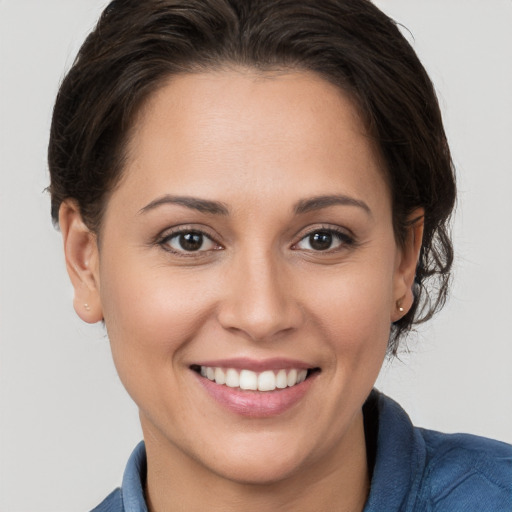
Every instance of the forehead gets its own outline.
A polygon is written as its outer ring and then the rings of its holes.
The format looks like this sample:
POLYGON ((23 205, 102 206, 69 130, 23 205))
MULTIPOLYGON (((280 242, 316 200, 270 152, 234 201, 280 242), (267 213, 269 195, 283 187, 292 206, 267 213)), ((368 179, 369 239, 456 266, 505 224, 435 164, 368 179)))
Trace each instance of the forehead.
POLYGON ((369 137, 354 102, 336 86, 309 72, 263 74, 244 70, 231 70, 175 76, 148 99, 135 122, 129 147, 125 178, 140 195, 147 195, 140 201, 150 201, 155 194, 164 192, 207 196, 223 188, 229 196, 229 190, 269 193, 281 186, 301 194, 307 190, 311 195, 325 193, 330 187, 343 186, 340 192, 357 194, 364 190, 371 193, 370 184, 380 196, 387 190, 378 151, 369 137))

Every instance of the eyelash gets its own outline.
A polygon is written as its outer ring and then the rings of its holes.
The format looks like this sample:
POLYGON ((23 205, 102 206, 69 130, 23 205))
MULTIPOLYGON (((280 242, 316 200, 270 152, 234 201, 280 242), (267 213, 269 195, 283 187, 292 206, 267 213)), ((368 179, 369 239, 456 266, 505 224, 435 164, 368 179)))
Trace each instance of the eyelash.
POLYGON ((214 240, 212 236, 200 229, 183 227, 171 232, 168 232, 157 240, 156 243, 164 250, 180 257, 199 257, 207 255, 209 252, 222 249, 223 247, 214 240), (186 251, 185 249, 179 250, 173 249, 170 245, 170 241, 184 235, 200 235, 202 238, 202 245, 207 240, 216 246, 214 248, 206 250, 196 250, 186 251))
MULTIPOLYGON (((159 237, 156 242, 162 249, 175 255, 182 257, 198 257, 205 256, 212 251, 222 250, 224 248, 214 240, 212 236, 200 229, 183 227, 159 237), (206 240, 215 245, 213 249, 200 250, 192 250, 188 251, 184 249, 178 250, 171 248, 170 241, 184 235, 201 235, 203 245, 206 240)), ((292 249, 296 248, 300 243, 312 236, 319 233, 330 235, 340 243, 340 247, 333 249, 329 248, 324 250, 304 249, 306 251, 316 254, 331 254, 356 245, 354 237, 343 230, 328 226, 319 226, 309 230, 297 242, 292 245, 292 249)))
POLYGON ((330 254, 338 252, 356 245, 356 241, 354 237, 346 231, 341 229, 330 226, 319 226, 307 231, 293 247, 295 247, 300 243, 312 236, 319 233, 331 235, 333 239, 339 242, 340 246, 334 249, 329 248, 325 250, 304 249, 309 252, 316 254, 330 254))

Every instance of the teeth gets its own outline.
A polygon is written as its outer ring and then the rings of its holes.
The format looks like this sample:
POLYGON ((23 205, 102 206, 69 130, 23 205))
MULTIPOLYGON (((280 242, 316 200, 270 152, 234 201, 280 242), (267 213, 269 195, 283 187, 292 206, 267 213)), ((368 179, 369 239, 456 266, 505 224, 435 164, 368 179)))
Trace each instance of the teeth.
POLYGON ((236 370, 232 369, 228 369, 226 373, 226 380, 225 384, 229 387, 238 388, 240 384, 240 381, 239 374, 236 370))
POLYGON ((280 389, 283 389, 287 387, 287 375, 286 370, 281 370, 277 373, 276 378, 276 387, 280 389))
POLYGON ((276 377, 273 371, 265 371, 259 374, 258 379, 257 386, 259 391, 273 391, 276 387, 276 377))
POLYGON ((238 388, 245 390, 272 391, 276 389, 283 389, 287 387, 291 387, 301 383, 306 379, 307 373, 305 369, 300 370, 294 369, 289 370, 281 369, 276 372, 269 370, 258 373, 245 369, 240 371, 233 369, 224 369, 217 367, 207 367, 201 366, 200 370, 200 374, 204 377, 219 384, 234 388, 238 388))
POLYGON ((226 375, 224 371, 220 368, 216 368, 214 374, 214 379, 217 384, 221 384, 221 385, 226 383, 226 375))
POLYGON ((297 370, 293 369, 289 371, 287 377, 287 383, 288 387, 293 386, 297 381, 297 370))
POLYGON ((242 370, 240 373, 240 383, 239 385, 241 389, 250 390, 258 390, 258 377, 256 373, 248 370, 242 370))

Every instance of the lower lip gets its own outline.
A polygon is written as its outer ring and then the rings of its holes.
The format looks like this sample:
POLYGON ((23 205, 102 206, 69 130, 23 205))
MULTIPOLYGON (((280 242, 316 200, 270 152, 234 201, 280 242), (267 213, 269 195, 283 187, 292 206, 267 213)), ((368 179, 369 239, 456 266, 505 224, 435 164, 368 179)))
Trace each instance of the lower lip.
POLYGON ((220 385, 203 377, 196 373, 197 378, 203 387, 212 398, 223 407, 236 414, 248 417, 259 418, 276 416, 285 412, 301 400, 307 393, 316 377, 316 372, 300 384, 288 388, 262 392, 241 390, 238 388, 231 388, 225 385, 220 385))

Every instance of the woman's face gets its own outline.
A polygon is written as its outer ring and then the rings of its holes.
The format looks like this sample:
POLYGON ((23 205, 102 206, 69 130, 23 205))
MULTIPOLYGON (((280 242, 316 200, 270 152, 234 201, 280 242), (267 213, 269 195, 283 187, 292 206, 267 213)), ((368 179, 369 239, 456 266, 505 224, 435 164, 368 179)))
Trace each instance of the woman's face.
POLYGON ((416 260, 412 250, 399 250, 393 234, 390 195, 379 158, 351 101, 335 87, 310 73, 262 75, 243 70, 177 76, 150 98, 136 122, 123 179, 109 199, 103 221, 99 253, 91 246, 86 266, 92 271, 87 293, 94 312, 80 312, 85 319, 104 316, 119 377, 138 406, 147 444, 157 444, 160 450, 226 478, 248 482, 271 482, 345 455, 362 433, 361 406, 374 384, 385 355, 391 321, 397 320, 397 300, 407 299, 416 260))

